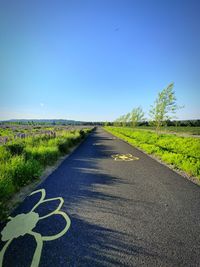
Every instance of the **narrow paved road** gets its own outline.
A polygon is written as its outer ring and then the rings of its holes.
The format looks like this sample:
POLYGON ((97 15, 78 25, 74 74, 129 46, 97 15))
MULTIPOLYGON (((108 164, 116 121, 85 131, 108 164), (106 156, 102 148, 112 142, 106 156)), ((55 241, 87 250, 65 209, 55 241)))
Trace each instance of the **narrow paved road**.
POLYGON ((200 188, 126 143, 107 133, 101 128, 94 132, 62 163, 60 167, 49 176, 36 190, 38 190, 24 201, 11 216, 10 222, 1 226, 2 238, 0 255, 3 260, 3 266, 10 267, 38 266, 43 267, 92 266, 160 266, 164 267, 193 266, 200 266, 200 188), (125 154, 129 153, 139 158, 139 160, 129 161, 115 161, 111 156, 119 153, 125 154), (67 214, 72 222, 70 226, 67 214))

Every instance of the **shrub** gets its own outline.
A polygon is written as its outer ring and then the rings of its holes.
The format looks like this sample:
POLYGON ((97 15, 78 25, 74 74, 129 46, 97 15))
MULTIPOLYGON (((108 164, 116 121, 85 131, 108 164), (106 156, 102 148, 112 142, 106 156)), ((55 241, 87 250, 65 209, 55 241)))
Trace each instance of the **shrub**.
POLYGON ((12 155, 11 154, 6 148, 5 146, 0 146, 0 163, 3 162, 1 163, 5 162, 4 163, 9 160, 12 155))
POLYGON ((71 145, 71 140, 69 139, 63 139, 65 140, 60 140, 58 143, 58 148, 61 154, 65 154, 68 153, 69 149, 69 148, 71 145))
POLYGON ((13 155, 18 155, 22 154, 23 150, 24 150, 25 144, 21 142, 12 142, 14 143, 10 143, 6 145, 5 146, 9 152, 13 155))
POLYGON ((26 159, 34 159, 38 161, 41 165, 45 166, 53 164, 58 158, 60 153, 59 152, 58 147, 50 147, 40 146, 38 147, 28 147, 25 149, 25 153, 26 159))
POLYGON ((79 132, 82 140, 83 139, 84 139, 86 135, 85 131, 81 129, 79 132))
POLYGON ((38 161, 34 160, 35 159, 30 159, 26 161, 25 161, 24 157, 20 156, 17 156, 12 158, 10 164, 9 163, 10 172, 14 186, 15 184, 16 188, 18 188, 25 185, 31 181, 38 178, 41 174, 42 170, 41 166, 38 161))
POLYGON ((71 140, 72 146, 78 144, 80 142, 81 138, 82 137, 78 134, 75 136, 70 138, 71 140))
POLYGON ((6 164, 1 164, 0 167, 0 203, 1 203, 3 199, 7 199, 8 198, 14 193, 15 189, 12 178, 10 168, 9 170, 9 166, 6 162, 6 164))

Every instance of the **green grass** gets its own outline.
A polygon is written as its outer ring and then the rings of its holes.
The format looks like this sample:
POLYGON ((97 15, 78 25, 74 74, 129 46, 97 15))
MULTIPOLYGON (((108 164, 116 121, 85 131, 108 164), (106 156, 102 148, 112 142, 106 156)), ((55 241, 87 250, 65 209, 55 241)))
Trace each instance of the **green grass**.
POLYGON ((80 142, 92 129, 83 129, 85 130, 62 131, 55 137, 43 136, 29 137, 22 140, 21 139, 13 141, 11 141, 4 145, 0 145, 0 218, 2 218, 5 212, 6 208, 6 203, 11 196, 16 192, 23 186, 39 178, 46 166, 54 164, 60 156, 64 155, 69 152, 69 149, 80 142))
POLYGON ((181 170, 185 172, 190 176, 194 176, 200 178, 200 138, 184 137, 178 136, 170 134, 157 134, 151 131, 119 127, 105 127, 106 130, 118 137, 128 142, 134 146, 138 147, 148 153, 156 156, 168 164, 173 165, 177 169, 181 170))
MULTIPOLYGON (((188 126, 187 127, 181 126, 176 126, 178 127, 172 126, 168 126, 166 127, 161 127, 161 131, 167 132, 171 133, 170 132, 182 134, 195 135, 200 135, 200 127, 196 127, 188 126)), ((149 126, 140 126, 136 128, 139 130, 155 130, 155 127, 149 126)))

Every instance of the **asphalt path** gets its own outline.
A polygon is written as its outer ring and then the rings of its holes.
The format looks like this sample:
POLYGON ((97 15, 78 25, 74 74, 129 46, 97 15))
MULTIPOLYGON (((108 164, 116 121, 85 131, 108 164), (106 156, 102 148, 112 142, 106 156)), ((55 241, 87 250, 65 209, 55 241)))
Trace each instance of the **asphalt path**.
POLYGON ((29 266, 33 267, 102 266, 160 266, 164 267, 193 266, 200 266, 200 188, 194 184, 123 141, 116 138, 99 127, 37 188, 31 196, 27 197, 11 215, 12 219, 0 226, 1 236, 1 242, 0 265, 7 267, 22 267, 29 266), (131 161, 117 161, 111 156, 117 154, 130 154, 140 159, 131 161))

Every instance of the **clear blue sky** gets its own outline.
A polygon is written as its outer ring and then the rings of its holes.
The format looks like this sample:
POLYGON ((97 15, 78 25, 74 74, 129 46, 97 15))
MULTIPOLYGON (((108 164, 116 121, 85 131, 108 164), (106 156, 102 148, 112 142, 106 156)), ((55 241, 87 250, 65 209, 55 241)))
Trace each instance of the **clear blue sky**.
POLYGON ((0 119, 25 118, 60 118, 82 120, 112 120, 121 115, 140 105, 147 112, 156 97, 157 93, 173 81, 178 103, 186 107, 177 113, 179 119, 200 119, 200 109, 198 105, 200 98, 200 0, 186 0, 53 0, 23 0, 0 0, 0 119))

